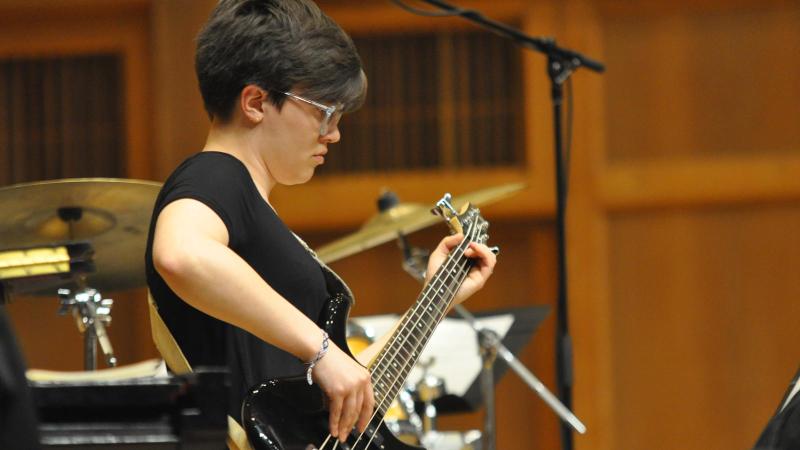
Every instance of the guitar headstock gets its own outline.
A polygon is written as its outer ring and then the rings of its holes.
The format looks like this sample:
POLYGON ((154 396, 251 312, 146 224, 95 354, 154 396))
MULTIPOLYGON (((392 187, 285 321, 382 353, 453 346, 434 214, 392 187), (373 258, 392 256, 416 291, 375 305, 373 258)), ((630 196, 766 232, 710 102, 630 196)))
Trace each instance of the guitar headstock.
POLYGON ((446 193, 436 204, 431 212, 444 218, 447 222, 453 234, 459 233, 463 233, 467 240, 485 244, 488 240, 488 222, 482 217, 478 208, 468 203, 464 206, 460 212, 455 209, 451 203, 452 198, 450 194, 446 193))

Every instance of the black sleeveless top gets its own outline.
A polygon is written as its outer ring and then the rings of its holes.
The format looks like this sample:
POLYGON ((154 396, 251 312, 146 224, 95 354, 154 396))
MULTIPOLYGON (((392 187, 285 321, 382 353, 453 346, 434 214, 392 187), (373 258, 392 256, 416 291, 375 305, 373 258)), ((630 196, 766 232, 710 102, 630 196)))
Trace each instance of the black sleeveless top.
MULTIPOLYGON (((304 373, 303 363, 294 356, 267 343, 245 331, 200 312, 182 300, 173 292, 154 268, 152 257, 153 238, 156 220, 162 209, 171 202, 183 198, 196 199, 211 208, 225 224, 229 237, 229 247, 244 260, 274 289, 312 320, 317 320, 331 288, 341 292, 342 286, 331 285, 326 272, 305 246, 293 234, 261 196, 243 163, 231 155, 218 152, 201 152, 188 158, 168 178, 157 198, 153 213, 145 256, 147 282, 160 314, 191 366, 227 366, 231 375, 230 415, 238 420, 242 399, 249 388, 267 379, 304 373)), ((220 278, 225 289, 235 293, 239 287, 220 278)))
POLYGON ((786 392, 774 416, 770 419, 752 450, 795 450, 800 448, 800 392, 795 393, 793 397, 788 398, 796 384, 800 382, 800 368, 795 375, 786 392))

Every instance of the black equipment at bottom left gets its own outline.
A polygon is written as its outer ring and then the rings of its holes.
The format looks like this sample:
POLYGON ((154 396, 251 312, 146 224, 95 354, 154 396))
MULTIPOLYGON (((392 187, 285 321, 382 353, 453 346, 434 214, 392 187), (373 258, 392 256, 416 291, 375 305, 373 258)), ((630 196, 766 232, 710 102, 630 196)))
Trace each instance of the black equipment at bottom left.
POLYGON ((185 449, 200 450, 225 448, 227 435, 228 379, 226 370, 215 368, 200 368, 188 375, 108 381, 74 382, 31 382, 34 405, 38 411, 40 439, 43 448, 88 449, 110 448, 131 449, 185 449))

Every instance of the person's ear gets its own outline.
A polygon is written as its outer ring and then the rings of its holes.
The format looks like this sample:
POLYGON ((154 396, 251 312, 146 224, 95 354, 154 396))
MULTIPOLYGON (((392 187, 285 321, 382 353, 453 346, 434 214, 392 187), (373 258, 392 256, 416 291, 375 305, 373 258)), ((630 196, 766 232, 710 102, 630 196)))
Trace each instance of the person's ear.
POLYGON ((260 123, 264 118, 265 114, 264 107, 264 103, 268 101, 267 92, 259 87, 251 84, 244 87, 241 92, 239 105, 244 117, 249 121, 253 123, 260 123))

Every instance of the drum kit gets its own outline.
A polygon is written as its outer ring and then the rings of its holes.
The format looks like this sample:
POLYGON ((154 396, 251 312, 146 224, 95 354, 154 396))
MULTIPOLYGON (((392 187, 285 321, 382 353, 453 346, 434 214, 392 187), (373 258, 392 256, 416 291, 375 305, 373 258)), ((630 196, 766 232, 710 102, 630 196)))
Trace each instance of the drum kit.
POLYGON ((95 370, 98 342, 108 366, 116 366, 116 358, 105 329, 110 323, 113 300, 104 298, 100 291, 127 289, 145 285, 143 258, 152 207, 161 185, 157 182, 103 178, 88 178, 37 182, 13 185, 0 189, 0 250, 0 277, 3 300, 15 294, 50 295, 56 290, 60 303, 59 315, 71 314, 84 337, 84 369, 95 370))
MULTIPOLYGON (((104 298, 102 291, 121 290, 143 286, 145 282, 143 262, 152 209, 161 185, 150 181, 103 178, 85 178, 26 183, 0 188, 0 299, 6 301, 13 295, 52 296, 55 289, 59 300, 59 314, 72 314, 84 339, 84 366, 86 370, 96 370, 98 342, 107 365, 115 366, 117 361, 105 329, 110 325, 113 300, 104 298)), ((425 372, 427 367, 422 367, 424 373, 419 382, 405 387, 386 414, 386 423, 403 441, 435 450, 494 449, 493 423, 487 420, 484 432, 443 432, 436 430, 436 411, 434 401, 446 394, 444 381, 425 372)), ((388 192, 379 199, 379 212, 358 231, 315 250, 320 260, 330 263, 387 242, 398 239, 405 256, 404 269, 420 281, 423 277, 427 252, 408 246, 404 236, 440 221, 426 205, 400 202, 388 192)), ((457 209, 468 202, 479 207, 507 197, 521 190, 525 184, 514 183, 481 190, 453 198, 452 203, 457 209)), ((520 375, 560 416, 577 428, 584 426, 529 373, 520 375)), ((348 329, 348 344, 355 354, 375 340, 374 330, 351 322, 348 329)), ((495 339, 483 348, 495 348, 492 358, 500 356, 519 372, 508 358, 514 357, 495 339)), ((460 305, 456 311, 474 325, 474 318, 460 305)), ((486 398, 485 402, 493 407, 493 400, 486 398)))

